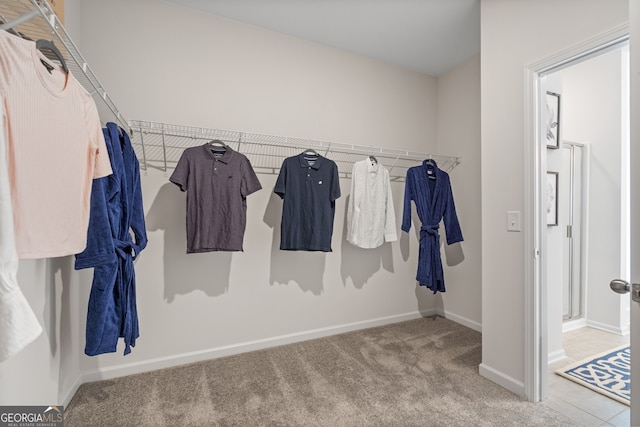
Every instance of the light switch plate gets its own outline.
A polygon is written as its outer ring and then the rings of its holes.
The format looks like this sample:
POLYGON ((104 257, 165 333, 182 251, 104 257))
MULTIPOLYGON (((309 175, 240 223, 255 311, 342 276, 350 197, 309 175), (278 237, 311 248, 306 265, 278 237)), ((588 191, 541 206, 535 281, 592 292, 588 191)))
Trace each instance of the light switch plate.
POLYGON ((520 211, 507 211, 507 231, 520 232, 521 230, 521 215, 520 211))

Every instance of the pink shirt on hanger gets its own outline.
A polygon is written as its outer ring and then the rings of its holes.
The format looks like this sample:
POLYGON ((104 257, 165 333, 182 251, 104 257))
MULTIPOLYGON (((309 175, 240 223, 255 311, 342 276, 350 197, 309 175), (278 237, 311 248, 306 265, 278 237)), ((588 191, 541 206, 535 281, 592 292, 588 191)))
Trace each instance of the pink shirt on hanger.
POLYGON ((0 94, 4 99, 5 112, 8 122, 8 165, 17 252, 20 258, 40 258, 64 256, 81 252, 86 244, 92 179, 106 176, 112 173, 99 117, 92 97, 71 74, 67 74, 35 48, 35 43, 0 30, 0 94), (45 67, 43 60, 53 67, 45 67))

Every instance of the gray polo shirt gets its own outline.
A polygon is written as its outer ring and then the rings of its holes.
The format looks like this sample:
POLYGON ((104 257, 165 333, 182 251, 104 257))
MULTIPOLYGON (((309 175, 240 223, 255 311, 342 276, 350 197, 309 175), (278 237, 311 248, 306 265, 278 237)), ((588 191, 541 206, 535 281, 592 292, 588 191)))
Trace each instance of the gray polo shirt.
POLYGON ((214 153, 209 144, 185 149, 169 181, 179 186, 181 190, 187 192, 186 220, 187 242, 187 253, 194 253, 216 251, 242 251, 243 238, 246 226, 246 197, 262 187, 247 157, 229 147, 222 153, 214 153))

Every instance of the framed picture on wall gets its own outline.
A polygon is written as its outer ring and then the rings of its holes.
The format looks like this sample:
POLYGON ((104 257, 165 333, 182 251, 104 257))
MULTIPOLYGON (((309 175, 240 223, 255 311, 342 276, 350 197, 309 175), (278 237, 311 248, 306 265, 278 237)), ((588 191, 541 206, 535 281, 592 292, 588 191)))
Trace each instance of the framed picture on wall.
POLYGON ((546 208, 547 224, 549 226, 557 226, 558 224, 558 172, 547 172, 547 182, 546 186, 547 198, 546 208))
POLYGON ((547 92, 546 100, 547 108, 546 143, 547 148, 554 149, 558 149, 560 146, 559 142, 560 132, 560 95, 552 92, 547 92))

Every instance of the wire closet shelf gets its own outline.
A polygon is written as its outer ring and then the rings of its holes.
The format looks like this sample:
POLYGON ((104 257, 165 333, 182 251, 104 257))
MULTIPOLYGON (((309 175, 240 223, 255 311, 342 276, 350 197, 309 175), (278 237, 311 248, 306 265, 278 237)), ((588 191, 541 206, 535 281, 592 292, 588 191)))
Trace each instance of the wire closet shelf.
POLYGON ((250 160, 256 172, 277 174, 284 158, 296 155, 305 150, 312 149, 336 162, 341 177, 350 178, 353 163, 364 159, 368 156, 374 156, 378 162, 386 167, 392 181, 404 180, 408 168, 419 164, 426 159, 434 159, 440 168, 448 172, 461 163, 461 156, 447 156, 379 147, 357 145, 300 138, 279 136, 226 130, 203 128, 145 121, 130 121, 129 126, 133 146, 144 170, 154 169, 166 172, 175 167, 184 149, 204 144, 215 139, 221 140, 233 149, 246 155, 250 160))
POLYGON ((63 26, 58 19, 50 5, 44 0, 0 0, 0 29, 8 31, 23 38, 35 41, 41 39, 53 41, 65 58, 68 68, 73 75, 92 96, 95 102, 99 114, 103 121, 114 121, 124 128, 128 128, 128 122, 119 111, 98 79, 95 75, 63 26))

